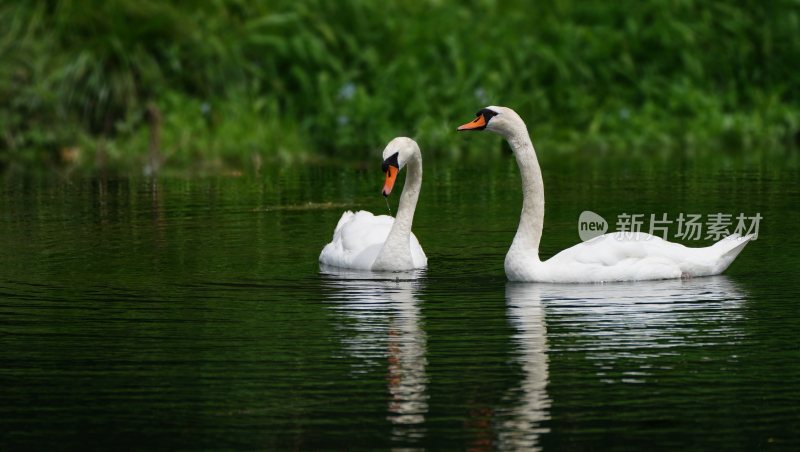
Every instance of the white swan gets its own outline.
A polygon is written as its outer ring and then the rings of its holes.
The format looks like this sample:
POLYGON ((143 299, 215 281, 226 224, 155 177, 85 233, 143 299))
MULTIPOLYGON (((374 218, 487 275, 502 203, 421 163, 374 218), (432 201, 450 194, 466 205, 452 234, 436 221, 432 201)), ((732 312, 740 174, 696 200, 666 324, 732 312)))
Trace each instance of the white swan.
POLYGON ((363 270, 386 271, 400 271, 424 268, 427 264, 427 258, 415 235, 411 231, 414 213, 420 192, 422 173, 422 160, 420 150, 416 142, 410 138, 399 137, 392 140, 383 151, 383 170, 386 176, 382 194, 387 197, 392 191, 398 172, 407 165, 408 171, 404 188, 400 198, 396 219, 386 215, 376 216, 367 211, 344 212, 335 229, 332 241, 324 247, 319 257, 320 263, 336 267, 363 270))
POLYGON ((544 194, 541 170, 525 124, 516 112, 506 107, 490 106, 479 111, 475 120, 459 127, 458 131, 471 130, 488 130, 502 135, 511 146, 520 169, 523 194, 523 205, 518 229, 505 259, 505 273, 510 281, 573 283, 665 279, 719 274, 727 268, 753 236, 742 237, 737 234, 727 237, 708 247, 692 248, 669 242, 646 233, 615 233, 603 235, 564 250, 544 262, 539 259, 539 249, 544 217, 544 194))

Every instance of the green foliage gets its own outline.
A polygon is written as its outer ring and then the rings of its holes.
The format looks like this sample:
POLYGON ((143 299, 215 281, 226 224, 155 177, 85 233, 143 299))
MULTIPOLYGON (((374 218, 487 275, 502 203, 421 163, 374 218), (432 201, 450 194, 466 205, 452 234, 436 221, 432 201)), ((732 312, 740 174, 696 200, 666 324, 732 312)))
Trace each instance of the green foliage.
POLYGON ((89 1, 68 0, 59 2, 5 2, 0 8, 0 27, 7 31, 0 42, 0 160, 36 161, 81 142, 86 149, 106 143, 115 159, 141 163, 147 147, 146 105, 153 103, 164 111, 163 146, 167 162, 185 166, 195 161, 216 161, 235 166, 261 158, 316 153, 361 156, 397 135, 411 135, 439 153, 458 153, 470 146, 485 146, 487 139, 463 140, 452 132, 477 109, 489 104, 512 106, 526 118, 538 147, 554 154, 596 151, 629 155, 660 151, 693 154, 721 148, 781 152, 795 146, 800 127, 799 62, 800 7, 795 0, 747 1, 652 0, 641 2, 608 2, 489 0, 367 1, 330 2, 321 0, 258 2, 219 0, 198 3, 145 0, 89 1))

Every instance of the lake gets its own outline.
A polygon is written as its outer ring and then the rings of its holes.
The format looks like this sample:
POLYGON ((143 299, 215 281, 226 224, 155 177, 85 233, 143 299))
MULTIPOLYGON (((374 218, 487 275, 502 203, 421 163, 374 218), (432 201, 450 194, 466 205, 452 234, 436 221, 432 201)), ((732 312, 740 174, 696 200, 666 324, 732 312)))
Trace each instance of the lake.
MULTIPOLYGON (((607 220, 612 231, 620 214, 702 214, 761 215, 759 235, 722 276, 671 281, 583 285, 519 284, 506 282, 502 261, 516 229, 521 203, 518 172, 512 156, 459 161, 427 157, 421 197, 413 229, 430 259, 427 271, 408 274, 361 274, 318 267, 317 259, 344 209, 363 209, 386 214, 378 154, 374 162, 351 166, 311 164, 273 165, 259 173, 221 177, 105 178, 10 176, 0 179, 0 439, 3 449, 349 449, 513 450, 794 449, 800 448, 800 289, 799 172, 780 163, 745 166, 621 162, 590 156, 582 163, 554 158, 542 162, 547 203, 541 253, 544 258, 578 242, 578 216, 589 209, 607 220)), ((403 174, 389 203, 395 210, 403 174)), ((681 242, 704 247, 711 239, 681 242)))

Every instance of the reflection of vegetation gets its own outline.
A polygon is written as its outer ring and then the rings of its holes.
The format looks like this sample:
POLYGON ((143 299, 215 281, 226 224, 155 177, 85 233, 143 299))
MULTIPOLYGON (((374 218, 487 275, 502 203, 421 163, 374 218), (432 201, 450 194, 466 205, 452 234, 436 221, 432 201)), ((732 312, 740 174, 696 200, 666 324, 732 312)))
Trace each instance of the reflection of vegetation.
POLYGON ((61 2, 8 2, 0 6, 0 60, 0 161, 34 161, 78 148, 88 153, 107 147, 112 161, 142 162, 162 116, 161 146, 169 163, 179 165, 198 160, 258 164, 266 157, 298 154, 314 148, 318 153, 347 152, 358 155, 401 133, 416 136, 429 148, 454 149, 481 141, 456 139, 452 128, 484 104, 512 105, 527 117, 538 143, 549 148, 611 150, 623 153, 659 149, 756 148, 765 152, 793 147, 800 125, 800 78, 792 62, 800 60, 800 13, 791 1, 753 2, 648 1, 628 4, 557 1, 537 2, 533 7, 522 1, 328 2, 317 0, 262 3, 221 0, 196 4, 120 0, 111 2, 70 0, 61 2))

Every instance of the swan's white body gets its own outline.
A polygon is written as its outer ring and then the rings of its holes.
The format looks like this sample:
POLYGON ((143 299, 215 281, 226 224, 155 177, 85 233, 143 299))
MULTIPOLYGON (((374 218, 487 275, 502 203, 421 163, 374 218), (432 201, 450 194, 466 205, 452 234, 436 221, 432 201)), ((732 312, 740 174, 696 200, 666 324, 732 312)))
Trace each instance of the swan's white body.
POLYGON ((384 151, 384 160, 398 153, 399 169, 408 164, 408 173, 403 191, 401 195, 396 218, 385 215, 376 216, 369 212, 363 211, 354 212, 348 211, 344 212, 335 229, 332 241, 324 247, 318 259, 323 264, 343 268, 379 271, 403 271, 427 267, 427 258, 419 242, 411 230, 415 210, 420 191, 422 174, 422 163, 419 148, 413 140, 403 137, 392 140, 384 151))
POLYGON ((606 234, 564 250, 544 262, 539 259, 539 252, 544 216, 544 190, 540 167, 525 124, 514 111, 505 107, 492 106, 485 109, 493 113, 482 124, 478 119, 461 127, 460 130, 478 129, 482 127, 505 137, 513 150, 521 173, 523 196, 523 205, 517 232, 505 259, 505 273, 510 281, 570 283, 647 280, 716 275, 724 271, 732 262, 753 236, 733 235, 723 239, 711 246, 702 248, 691 248, 644 233, 619 233, 606 234))
POLYGON ((669 279, 690 276, 704 276, 720 274, 729 266, 751 237, 730 236, 706 248, 692 248, 666 241, 661 238, 644 233, 617 233, 603 235, 564 250, 545 261, 539 261, 537 252, 520 247, 512 247, 505 258, 505 271, 510 281, 564 282, 569 283, 669 279))
MULTIPOLYGON (((396 219, 387 215, 376 216, 366 211, 345 211, 339 221, 335 229, 332 242, 326 245, 322 251, 319 259, 321 263, 337 267, 362 270, 373 270, 373 266, 387 241, 396 219)), ((426 267, 427 258, 416 237, 412 232, 408 238, 411 261, 411 266, 401 265, 406 262, 399 262, 391 270, 407 270, 426 267)))

